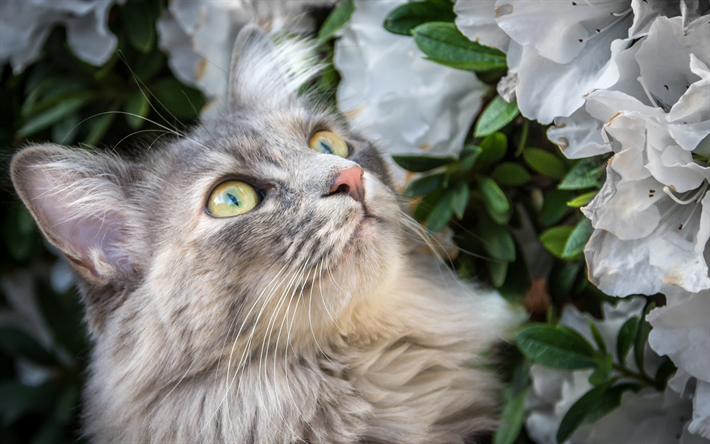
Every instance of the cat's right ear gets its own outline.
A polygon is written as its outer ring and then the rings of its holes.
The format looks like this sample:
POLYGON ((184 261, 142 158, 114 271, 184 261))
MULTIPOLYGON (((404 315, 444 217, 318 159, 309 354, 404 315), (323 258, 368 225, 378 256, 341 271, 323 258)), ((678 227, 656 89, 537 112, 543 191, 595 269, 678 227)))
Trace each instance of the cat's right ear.
POLYGON ((247 24, 239 33, 234 45, 229 76, 228 93, 229 105, 234 108, 244 108, 252 110, 271 110, 282 109, 297 100, 299 87, 318 72, 319 66, 315 61, 314 42, 304 38, 282 35, 276 36, 269 34, 256 24, 247 24), (280 44, 273 44, 272 38, 279 38, 280 44))
POLYGON ((81 149, 69 149, 54 145, 36 145, 20 151, 12 160, 11 173, 13 183, 21 199, 29 210, 46 238, 63 253, 80 275, 92 284, 100 285, 105 284, 118 277, 133 274, 135 264, 127 246, 133 209, 127 204, 122 184, 130 180, 128 168, 118 160, 108 155, 92 153, 81 149))

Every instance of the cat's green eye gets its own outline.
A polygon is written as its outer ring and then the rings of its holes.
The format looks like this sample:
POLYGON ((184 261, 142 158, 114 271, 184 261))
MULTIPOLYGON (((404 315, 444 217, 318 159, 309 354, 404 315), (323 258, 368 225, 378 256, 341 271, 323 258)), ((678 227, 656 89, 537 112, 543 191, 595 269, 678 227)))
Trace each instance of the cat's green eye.
POLYGON ((243 214, 255 208, 260 203, 260 194, 255 188, 248 184, 240 181, 231 180, 223 183, 218 186, 212 191, 207 204, 207 209, 210 215, 217 217, 230 217, 243 214))
POLYGON ((333 154, 345 158, 348 156, 348 147, 345 141, 340 137, 332 132, 324 131, 319 131, 312 136, 309 143, 310 148, 316 151, 327 154, 333 154))

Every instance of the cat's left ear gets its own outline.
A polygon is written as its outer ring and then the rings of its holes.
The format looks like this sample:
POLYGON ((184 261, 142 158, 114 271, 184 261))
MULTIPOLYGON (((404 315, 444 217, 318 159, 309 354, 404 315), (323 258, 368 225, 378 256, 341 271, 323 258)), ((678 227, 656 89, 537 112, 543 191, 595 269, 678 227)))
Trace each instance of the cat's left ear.
POLYGON ((84 279, 95 285, 104 285, 113 280, 133 275, 135 263, 127 245, 131 230, 129 221, 136 219, 135 211, 127 202, 123 185, 131 181, 129 167, 116 158, 79 149, 69 149, 54 145, 36 145, 23 150, 14 157, 11 166, 12 181, 20 197, 49 241, 60 250, 84 279))
POLYGON ((244 108, 254 110, 264 110, 283 109, 298 100, 298 88, 318 72, 313 42, 306 39, 290 37, 284 34, 276 36, 271 35, 255 24, 248 24, 239 32, 233 49, 228 88, 229 105, 234 108, 244 108), (272 38, 279 39, 278 44, 273 43, 272 38))

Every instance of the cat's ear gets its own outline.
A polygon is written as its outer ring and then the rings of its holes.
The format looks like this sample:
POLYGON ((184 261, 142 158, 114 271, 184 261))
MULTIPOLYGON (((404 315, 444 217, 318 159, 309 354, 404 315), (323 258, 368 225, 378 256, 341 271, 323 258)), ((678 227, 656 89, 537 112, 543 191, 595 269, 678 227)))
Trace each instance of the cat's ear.
POLYGON ((279 109, 287 107, 297 99, 299 87, 318 72, 319 67, 315 60, 315 43, 305 38, 297 38, 283 34, 279 35, 271 35, 255 24, 248 24, 239 32, 234 46, 229 77, 228 94, 229 104, 234 108, 244 108, 260 110, 279 109), (278 44, 273 44, 272 39, 278 40, 278 44))
POLYGON ((13 158, 11 166, 12 181, 20 197, 31 213, 47 239, 62 252, 84 278, 95 284, 104 284, 120 275, 133 273, 133 263, 126 247, 126 242, 132 210, 127 206, 122 184, 129 180, 127 168, 118 160, 107 155, 91 153, 81 149, 68 149, 53 145, 38 145, 24 149, 13 158))

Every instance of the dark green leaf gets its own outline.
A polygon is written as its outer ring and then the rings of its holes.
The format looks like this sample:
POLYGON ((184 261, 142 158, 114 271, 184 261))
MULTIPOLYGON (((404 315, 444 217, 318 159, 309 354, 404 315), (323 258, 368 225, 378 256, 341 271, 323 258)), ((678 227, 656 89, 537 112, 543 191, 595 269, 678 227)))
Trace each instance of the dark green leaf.
POLYGON ((525 327, 516 334, 516 341, 519 348, 524 355, 536 362, 546 366, 559 369, 572 370, 596 367, 595 352, 593 348, 579 333, 563 325, 536 324, 525 327))
POLYGON ((81 92, 86 93, 87 85, 85 79, 73 77, 59 76, 52 76, 41 83, 36 89, 31 91, 21 108, 21 115, 27 117, 45 110, 68 98, 82 96, 81 92))
POLYGON ((78 126, 81 120, 78 113, 75 112, 70 114, 61 120, 52 127, 52 139, 55 143, 67 145, 72 144, 78 133, 78 126))
POLYGON ((563 258, 573 258, 583 253, 584 247, 591 236, 594 230, 589 219, 583 218, 571 232, 566 242, 562 255, 563 258))
POLYGON ((475 127, 474 137, 483 137, 491 134, 506 126, 509 123, 519 114, 519 110, 517 106, 517 102, 508 103, 501 96, 496 96, 488 105, 479 117, 475 127))
POLYGON ((510 217, 510 204, 507 197, 494 180, 488 177, 480 176, 478 180, 478 186, 483 198, 484 204, 491 218, 497 223, 502 224, 507 223, 510 217))
POLYGON ((17 132, 17 137, 25 137, 47 128, 81 108, 89 102, 90 98, 85 96, 77 97, 63 101, 48 109, 38 114, 29 117, 25 123, 17 132))
POLYGON ((491 174, 491 175, 499 184, 507 186, 519 186, 525 183, 530 179, 530 175, 524 167, 518 164, 510 162, 504 162, 499 164, 498 164, 491 174))
POLYGON ((531 285, 530 273, 527 264, 523 255, 519 248, 516 248, 516 260, 508 265, 508 272, 504 284, 499 289, 500 294, 506 299, 510 301, 518 301, 522 299, 531 285))
POLYGON ((478 146, 474 145, 465 145, 461 152, 460 156, 459 165, 459 169, 463 172, 468 172, 475 164, 479 156, 482 152, 482 148, 478 146))
POLYGON ((425 172, 454 162, 456 159, 448 157, 411 156, 407 155, 408 156, 392 156, 392 158, 398 165, 407 170, 413 172, 425 172))
POLYGON ((115 119, 116 114, 112 112, 110 112, 93 117, 86 122, 89 128, 89 132, 83 142, 89 145, 96 146, 102 139, 115 119))
POLYGON ((465 211, 468 205, 469 199, 469 190, 468 185, 464 182, 458 184, 454 191, 454 195, 452 199, 452 203, 455 213, 459 219, 462 219, 465 211))
POLYGON ((135 75, 140 81, 145 82, 150 80, 159 73, 165 64, 166 60, 165 56, 160 50, 155 50, 149 54, 145 54, 137 53, 137 57, 130 67, 135 75))
POLYGON ((416 196, 420 196, 428 194, 441 186, 443 182, 444 174, 435 174, 423 177, 414 181, 409 184, 402 194, 403 197, 407 198, 411 198, 416 196))
POLYGON ((568 239, 574 228, 567 226, 559 226, 545 230, 540 236, 540 240, 546 250, 556 257, 560 258, 564 258, 565 247, 568 239))
POLYGON ((525 419, 525 404, 526 392, 522 391, 506 401, 501 417, 500 424, 493 440, 493 444, 513 444, 521 431, 523 423, 525 419))
POLYGON ((592 423, 606 415, 619 406, 623 392, 630 389, 633 390, 638 386, 630 384, 622 384, 612 387, 613 380, 592 389, 580 398, 569 410, 563 419, 558 430, 557 437, 557 442, 562 443, 568 439, 577 428, 584 424, 592 423))
POLYGON ((646 315, 656 306, 655 302, 651 301, 645 306, 643 318, 640 320, 634 344, 634 355, 639 371, 643 374, 645 373, 644 368, 644 357, 646 345, 651 328, 650 324, 646 319, 646 315))
POLYGON ((171 115, 177 118, 189 119, 197 116, 204 105, 205 101, 201 92, 185 85, 173 78, 163 78, 153 83, 149 89, 154 95, 158 102, 170 113, 167 117, 171 115))
POLYGON ((664 361, 658 369, 654 379, 654 384, 657 390, 663 392, 666 388, 668 380, 677 372, 677 368, 671 360, 667 356, 664 361))
POLYGON ((425 196, 422 200, 417 206, 413 212, 413 217, 420 222, 426 220, 433 210, 435 206, 439 203, 441 199, 444 194, 445 190, 441 188, 437 188, 437 189, 430 193, 425 196))
POLYGON ((477 169, 484 171, 494 164, 500 161, 504 157, 507 150, 507 138, 503 133, 497 132, 486 137, 480 144, 481 152, 478 157, 477 164, 477 169))
POLYGON ((483 71, 506 68, 506 57, 504 53, 496 49, 484 46, 470 40, 463 35, 453 23, 431 22, 416 27, 412 31, 416 44, 426 54, 430 60, 449 66, 461 69, 475 71, 483 71))
POLYGON ((603 360, 592 374, 589 379, 590 384, 597 386, 604 384, 610 381, 612 377, 613 356, 610 353, 605 356, 604 360, 603 360))
POLYGON ((561 179, 565 176, 566 170, 564 162, 555 155, 541 149, 535 148, 526 148, 523 152, 523 158, 530 167, 537 172, 546 176, 556 179, 561 179))
POLYGON ((494 223, 486 218, 482 218, 479 224, 478 228, 480 239, 486 252, 494 259, 510 262, 515 261, 516 257, 515 243, 512 236, 505 227, 494 223))
POLYGON ((442 198, 434 208, 429 216, 427 223, 427 229, 433 232, 438 232, 445 228, 453 216, 455 210, 454 205, 454 200, 456 199, 457 189, 447 189, 442 198))
POLYGON ((508 261, 490 261, 488 262, 490 278, 491 278, 491 285, 496 288, 501 287, 505 282, 507 274, 508 268, 508 261))
POLYGON ((318 40, 320 43, 324 43, 331 39, 335 34, 339 30, 349 21, 354 9, 353 0, 341 0, 322 25, 318 35, 318 40))
POLYGON ((590 322, 590 329, 592 333, 593 338, 599 350, 602 355, 607 355, 607 351, 606 344, 599 330, 595 323, 590 322))
POLYGON ((557 260, 553 265, 548 282, 550 293, 554 302, 560 303, 569 296, 578 275, 583 266, 582 261, 563 261, 557 260))
POLYGON ((422 24, 430 22, 453 22, 456 17, 451 7, 450 2, 447 8, 442 2, 420 1, 415 2, 406 3, 396 8, 389 13, 384 23, 384 28, 390 32, 409 36, 414 28, 422 24))
POLYGON ((19 262, 24 261, 29 258, 38 243, 38 239, 35 221, 27 209, 21 204, 11 205, 6 215, 3 226, 3 235, 7 249, 13 259, 19 262))
POLYGON ((30 412, 38 412, 46 410, 51 404, 54 391, 49 385, 44 385, 33 387, 25 385, 15 381, 5 381, 0 383, 0 417, 5 425, 8 425, 30 412))
POLYGON ((566 204, 570 199, 572 195, 570 191, 563 191, 553 190, 546 194, 541 212, 541 216, 543 224, 548 227, 553 225, 560 221, 565 214, 570 209, 566 204))
POLYGON ((148 2, 130 1, 121 7, 124 18, 123 23, 126 29, 126 33, 128 40, 134 48, 143 53, 150 53, 155 43, 155 39, 156 35, 154 25, 153 11, 148 2))
POLYGON ((49 366, 56 364, 55 358, 47 351, 33 338, 19 329, 7 327, 0 327, 0 349, 11 356, 25 358, 42 365, 49 366))
POLYGON ((134 129, 139 129, 145 122, 145 118, 148 114, 150 110, 150 104, 146 97, 142 91, 136 91, 128 97, 124 106, 126 122, 134 129))
POLYGON ((572 207, 576 207, 576 208, 584 206, 590 203, 598 193, 598 191, 592 191, 578 196, 571 200, 567 202, 567 206, 572 207))
POLYGON ((627 356, 633 345, 637 334, 639 323, 639 318, 635 315, 624 323, 619 331, 617 338, 617 356, 619 363, 623 365, 627 356))
POLYGON ((602 167, 598 165, 598 163, 590 160, 584 159, 575 164, 573 168, 566 174, 561 182, 558 186, 558 189, 565 190, 576 190, 596 187, 596 188, 600 187, 599 177, 602 167))

